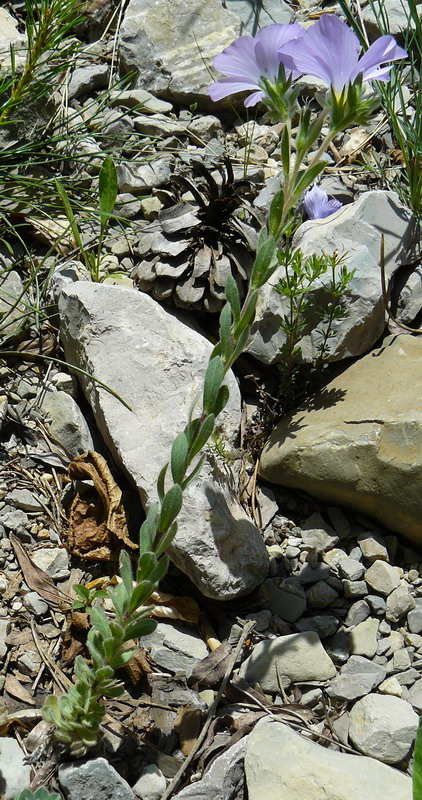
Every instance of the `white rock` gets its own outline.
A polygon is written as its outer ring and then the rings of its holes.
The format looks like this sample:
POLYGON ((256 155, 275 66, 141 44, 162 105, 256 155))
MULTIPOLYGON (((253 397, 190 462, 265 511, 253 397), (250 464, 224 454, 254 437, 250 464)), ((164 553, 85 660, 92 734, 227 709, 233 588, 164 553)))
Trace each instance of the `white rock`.
POLYGON ((285 724, 267 717, 259 721, 247 738, 245 761, 245 772, 249 800, 361 800, 367 796, 370 788, 371 800, 384 800, 389 797, 398 800, 412 800, 412 783, 411 778, 372 759, 337 752, 321 746, 298 734, 285 724))
POLYGON ((386 603, 387 607, 386 612, 386 618, 391 622, 397 622, 410 611, 416 607, 415 598, 411 595, 407 585, 402 584, 391 592, 388 597, 386 603))
POLYGON ((354 745, 364 754, 389 764, 397 763, 407 756, 414 741, 419 719, 409 703, 397 697, 371 694, 357 701, 349 713, 350 722, 349 735, 354 745))
POLYGON ((133 792, 143 800, 160 800, 161 797, 166 788, 166 780, 160 769, 154 764, 149 764, 143 771, 140 776, 132 787, 133 792))
POLYGON ((359 655, 371 658, 375 655, 377 648, 377 636, 379 624, 379 620, 369 617, 350 631, 351 645, 351 653, 354 655, 359 655))
POLYGON ((214 106, 205 93, 210 83, 209 69, 215 56, 240 35, 241 24, 238 17, 222 7, 218 0, 211 0, 198 4, 196 0, 179 0, 170 4, 165 0, 129 0, 120 29, 120 58, 123 71, 132 73, 137 85, 159 95, 186 105, 200 99, 210 107, 214 106))
POLYGON ((386 596, 399 586, 400 582, 400 568, 392 566, 380 560, 374 562, 370 568, 365 572, 365 581, 372 589, 386 596))
MULTIPOLYGON (((347 301, 348 315, 333 327, 334 334, 329 341, 329 360, 337 360, 367 352, 380 336, 385 326, 385 314, 382 298, 379 262, 381 232, 385 237, 385 257, 386 273, 389 278, 401 264, 408 263, 409 253, 418 246, 417 226, 412 226, 411 213, 400 201, 396 193, 381 191, 364 192, 356 202, 346 205, 328 218, 304 222, 296 233, 294 244, 307 256, 323 251, 329 253, 336 251, 345 256, 345 264, 348 270, 355 269, 355 274, 350 284, 351 293, 347 301)), ((287 311, 287 302, 274 289, 285 267, 279 267, 262 291, 257 305, 257 320, 253 328, 255 335, 247 350, 267 365, 280 360, 281 348, 285 341, 285 336, 280 328, 283 316, 287 311)), ((310 315, 305 333, 300 343, 302 356, 306 361, 316 357, 321 339, 319 317, 310 315)), ((315 285, 315 289, 309 295, 311 299, 331 279, 328 271, 315 285)))
POLYGON ((87 800, 91 798, 98 800, 134 800, 134 796, 127 782, 119 775, 111 764, 104 758, 99 757, 94 759, 88 758, 77 761, 61 764, 58 771, 58 777, 60 786, 71 800, 87 800))
POLYGON ((13 800, 22 791, 29 788, 31 776, 31 766, 24 763, 25 754, 21 749, 17 741, 12 738, 0 737, 0 765, 1 787, 2 798, 5 800, 13 800))
POLYGON ((50 391, 45 393, 41 406, 41 409, 48 419, 48 425, 52 434, 69 452, 74 457, 94 449, 93 440, 88 425, 79 407, 71 395, 63 391, 50 391))
POLYGON ((65 578, 69 573, 69 557, 67 551, 63 548, 54 547, 50 548, 44 548, 37 550, 31 551, 31 557, 36 565, 46 572, 46 574, 53 578, 65 578))
MULTIPOLYGON (((203 378, 212 346, 182 315, 167 311, 150 297, 132 290, 81 282, 63 291, 60 302, 61 330, 67 359, 97 376, 121 395, 133 407, 131 412, 97 384, 85 378, 81 381, 103 436, 115 458, 138 488, 144 507, 156 500, 156 480, 163 465, 168 461, 174 438, 186 425, 191 404, 197 394, 202 391, 203 378)), ((178 533, 168 552, 178 567, 188 574, 204 594, 213 598, 228 599, 250 592, 265 578, 268 570, 268 558, 261 534, 245 513, 229 483, 237 481, 234 472, 227 479, 227 464, 220 468, 210 457, 198 478, 184 493, 184 504, 178 519, 178 533)), ((230 444, 234 443, 240 420, 240 394, 232 372, 227 377, 231 397, 219 420, 223 435, 230 444)))
POLYGON ((277 692, 279 688, 278 674, 280 679, 287 678, 289 683, 300 681, 319 680, 323 681, 332 678, 336 673, 335 666, 323 648, 318 635, 312 631, 282 636, 272 640, 266 640, 258 643, 251 654, 241 666, 240 676, 251 682, 259 682, 264 691, 277 692))

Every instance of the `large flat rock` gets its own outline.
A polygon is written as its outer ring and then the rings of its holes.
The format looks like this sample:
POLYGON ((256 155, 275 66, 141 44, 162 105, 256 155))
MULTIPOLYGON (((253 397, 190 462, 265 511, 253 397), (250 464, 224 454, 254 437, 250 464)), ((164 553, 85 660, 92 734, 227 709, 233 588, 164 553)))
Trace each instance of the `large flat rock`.
POLYGON ((219 0, 139 0, 129 0, 120 30, 120 63, 124 72, 132 72, 137 88, 147 89, 158 96, 177 101, 184 105, 195 102, 200 103, 202 107, 215 108, 205 90, 213 81, 210 74, 214 57, 240 35, 241 23, 239 17, 224 8, 219 0))
POLYGON ((312 406, 304 406, 285 416, 275 428, 266 444, 261 457, 260 474, 266 480, 308 492, 318 499, 331 505, 341 505, 376 519, 389 529, 402 534, 417 544, 422 543, 422 374, 421 369, 422 339, 408 335, 389 336, 382 346, 351 366, 312 399, 312 406))
MULTIPOLYGON (((178 314, 164 309, 148 295, 129 289, 86 282, 78 282, 63 290, 59 303, 61 334, 67 360, 80 367, 118 392, 133 407, 131 412, 98 384, 87 378, 81 378, 82 385, 104 439, 118 463, 126 472, 138 489, 145 509, 156 500, 156 479, 162 467, 169 459, 172 442, 186 424, 191 403, 202 390, 204 374, 212 348, 211 343, 178 314)), ((218 465, 210 455, 199 478, 184 492, 184 505, 179 517, 179 532, 169 551, 171 558, 208 597, 230 599, 253 590, 268 574, 268 556, 260 533, 238 503, 235 491, 236 475, 226 464, 218 465)), ((222 435, 230 446, 234 443, 240 420, 240 393, 232 372, 227 377, 231 398, 221 416, 222 435)))
POLYGON ((330 750, 303 737, 281 722, 265 718, 259 721, 246 740, 245 771, 249 800, 325 800, 361 800, 369 796, 374 800, 384 800, 389 797, 398 800, 412 800, 412 782, 411 778, 388 766, 368 757, 359 757, 330 750))
MULTIPOLYGON (((366 353, 373 347, 383 332, 386 324, 386 317, 382 297, 380 263, 381 236, 384 235, 385 267, 388 279, 404 264, 410 262, 420 246, 420 232, 410 210, 403 205, 394 191, 377 191, 364 192, 356 202, 346 205, 334 214, 324 219, 306 221, 299 227, 293 242, 295 248, 300 248, 305 257, 324 252, 331 255, 335 250, 344 258, 343 265, 355 273, 349 285, 350 293, 345 301, 346 317, 334 322, 328 345, 327 360, 336 361, 366 353)), ((287 339, 279 326, 290 308, 287 299, 279 295, 274 288, 284 273, 284 267, 279 267, 261 291, 257 307, 257 316, 253 328, 254 336, 247 350, 267 365, 281 360, 281 348, 287 339)), ((316 280, 309 294, 311 306, 305 316, 306 324, 299 344, 303 360, 308 362, 317 359, 324 332, 318 311, 332 299, 325 289, 331 280, 331 269, 326 274, 316 280)), ((409 283, 406 290, 420 305, 417 280, 415 284, 409 283)), ((411 298, 407 297, 406 304, 411 306, 411 298)))

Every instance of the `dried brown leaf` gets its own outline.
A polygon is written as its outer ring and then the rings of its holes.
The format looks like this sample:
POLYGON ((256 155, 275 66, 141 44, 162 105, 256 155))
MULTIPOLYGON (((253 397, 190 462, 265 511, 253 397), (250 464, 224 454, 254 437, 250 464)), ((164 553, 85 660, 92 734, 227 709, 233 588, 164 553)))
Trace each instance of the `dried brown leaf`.
POLYGON ((174 731, 178 734, 180 743, 180 749, 185 756, 189 755, 194 748, 201 728, 201 711, 197 708, 187 706, 178 709, 174 726, 174 731))
POLYGON ((177 619, 192 623, 198 623, 201 612, 199 606, 193 598, 176 596, 157 591, 149 597, 148 604, 153 602, 154 608, 152 612, 152 616, 166 618, 177 619))
POLYGON ((126 514, 122 500, 122 492, 116 483, 104 458, 96 452, 90 451, 88 453, 75 459, 69 465, 69 477, 78 480, 92 480, 95 492, 82 496, 78 493, 72 503, 70 510, 69 529, 67 541, 67 548, 69 552, 80 557, 92 560, 117 560, 122 544, 132 549, 138 547, 130 540, 126 514))
POLYGON ((189 685, 199 684, 202 688, 212 688, 218 684, 224 676, 232 650, 231 646, 227 643, 223 643, 215 650, 203 659, 195 666, 189 679, 189 685))
POLYGON ((19 700, 28 705, 34 706, 35 702, 33 698, 29 692, 20 682, 15 675, 8 673, 6 676, 4 688, 7 693, 13 697, 19 700))
POLYGON ((37 592, 48 604, 52 609, 64 612, 70 609, 72 602, 71 598, 62 591, 56 587, 51 578, 39 567, 35 565, 17 537, 10 533, 10 540, 12 544, 26 583, 30 589, 37 592))

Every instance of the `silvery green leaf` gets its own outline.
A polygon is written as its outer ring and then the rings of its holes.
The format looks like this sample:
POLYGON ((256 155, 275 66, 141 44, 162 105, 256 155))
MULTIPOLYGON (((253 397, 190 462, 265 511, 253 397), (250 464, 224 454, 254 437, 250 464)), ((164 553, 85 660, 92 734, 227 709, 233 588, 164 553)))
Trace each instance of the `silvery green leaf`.
POLYGON ((175 483, 165 495, 162 502, 159 524, 159 531, 163 532, 167 531, 171 524, 177 516, 181 508, 183 500, 181 487, 175 483))
POLYGON ((181 484, 185 473, 186 467, 188 448, 188 440, 185 433, 183 432, 176 436, 171 449, 171 470, 174 483, 181 484))
POLYGON ((240 317, 240 300, 238 288, 235 280, 231 273, 229 273, 226 280, 225 289, 226 298, 230 305, 233 316, 235 323, 237 323, 240 317))
POLYGON ((191 448, 189 452, 189 462, 194 458, 196 454, 200 452, 200 451, 207 441, 211 435, 213 431, 215 422, 215 415, 211 412, 204 420, 200 428, 191 448))
POLYGON ((131 562, 129 554, 125 550, 121 549, 119 556, 119 573, 125 587, 128 596, 130 596, 132 590, 133 580, 133 575, 131 562))
POLYGON ((209 361, 204 380, 203 399, 203 405, 204 413, 209 414, 214 413, 214 404, 224 376, 224 365, 220 356, 216 356, 209 361))

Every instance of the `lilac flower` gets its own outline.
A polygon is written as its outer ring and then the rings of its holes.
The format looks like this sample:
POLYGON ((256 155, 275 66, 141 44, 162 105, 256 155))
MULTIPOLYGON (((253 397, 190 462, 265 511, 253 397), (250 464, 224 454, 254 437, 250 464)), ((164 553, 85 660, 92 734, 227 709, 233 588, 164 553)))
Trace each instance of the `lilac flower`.
POLYGON ((328 217, 340 209, 343 205, 340 201, 333 199, 329 200, 326 192, 317 185, 315 184, 311 189, 306 192, 304 196, 304 207, 309 219, 320 219, 328 217))
POLYGON ((349 27, 336 16, 326 14, 307 30, 302 38, 288 43, 282 47, 282 59, 286 68, 319 78, 328 84, 336 94, 341 94, 344 87, 354 82, 361 73, 364 81, 373 80, 388 81, 392 66, 381 66, 389 62, 404 58, 408 55, 405 50, 397 45, 394 38, 389 35, 382 36, 372 44, 364 55, 359 60, 360 44, 358 38, 349 27))
MULTIPOLYGON (((229 95, 248 90, 256 90, 243 102, 246 107, 254 106, 258 101, 263 99, 265 93, 259 84, 264 77, 275 84, 278 77, 279 65, 283 58, 279 51, 288 41, 304 35, 304 29, 297 23, 291 24, 271 24, 261 29, 256 36, 243 36, 239 38, 217 55, 214 60, 214 67, 227 76, 221 79, 210 86, 207 91, 213 101, 219 100, 229 95)), ((299 74, 292 70, 294 78, 299 74)))

